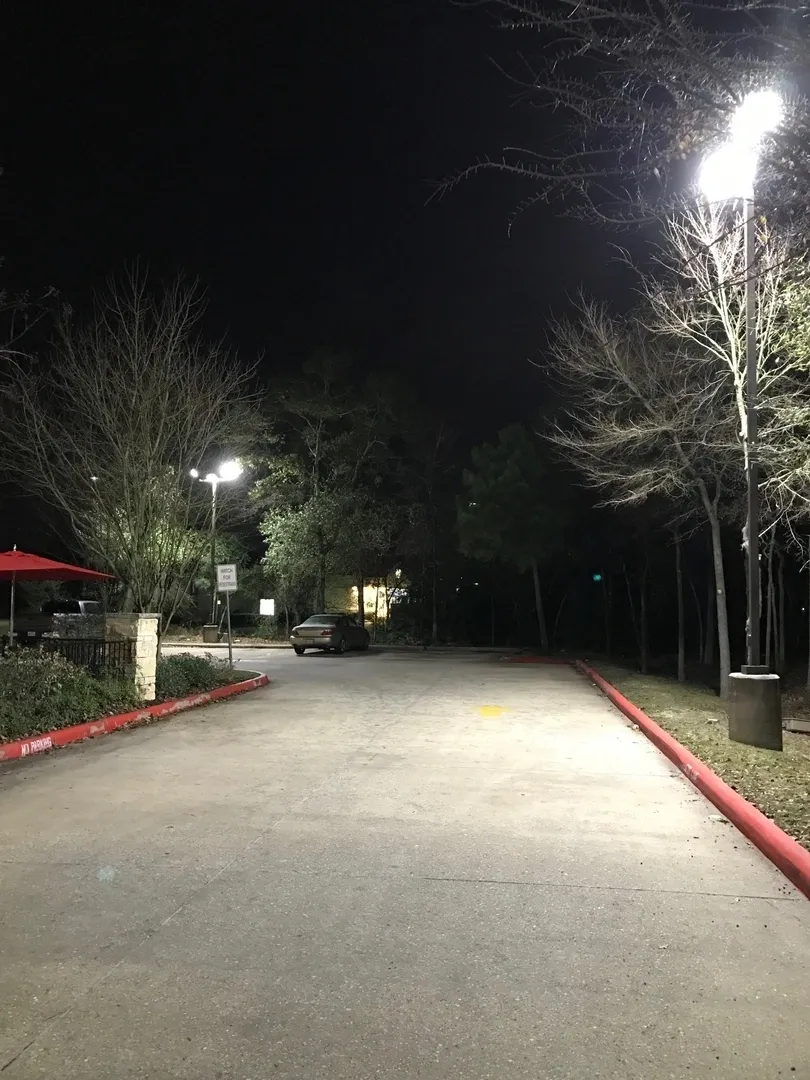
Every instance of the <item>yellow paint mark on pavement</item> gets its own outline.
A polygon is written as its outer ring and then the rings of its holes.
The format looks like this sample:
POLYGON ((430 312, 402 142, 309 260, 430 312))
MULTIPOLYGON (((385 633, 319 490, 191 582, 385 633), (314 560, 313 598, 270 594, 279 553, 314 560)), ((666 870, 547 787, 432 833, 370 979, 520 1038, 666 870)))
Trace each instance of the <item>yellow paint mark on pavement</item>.
POLYGON ((502 706, 494 705, 485 705, 480 707, 479 708, 479 712, 482 717, 497 717, 502 715, 506 711, 502 706))

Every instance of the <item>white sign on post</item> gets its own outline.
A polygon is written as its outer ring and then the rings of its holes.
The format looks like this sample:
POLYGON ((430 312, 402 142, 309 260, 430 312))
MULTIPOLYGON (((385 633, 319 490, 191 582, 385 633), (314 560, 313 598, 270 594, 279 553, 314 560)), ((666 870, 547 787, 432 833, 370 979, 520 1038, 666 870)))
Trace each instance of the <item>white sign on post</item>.
POLYGON ((262 616, 275 616, 275 599, 260 599, 259 603, 260 605, 260 609, 259 614, 262 616))
POLYGON ((225 593, 232 593, 237 591, 237 568, 235 564, 218 564, 216 568, 217 572, 217 591, 225 593))

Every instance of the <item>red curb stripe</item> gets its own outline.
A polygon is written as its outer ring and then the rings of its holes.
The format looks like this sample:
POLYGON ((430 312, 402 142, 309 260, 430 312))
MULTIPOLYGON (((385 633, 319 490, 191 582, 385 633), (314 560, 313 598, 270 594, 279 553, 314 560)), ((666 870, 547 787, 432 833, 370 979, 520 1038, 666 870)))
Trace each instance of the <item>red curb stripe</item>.
POLYGON ((204 705, 237 694, 253 690, 269 684, 269 678, 265 673, 256 677, 200 694, 147 706, 144 709, 116 715, 52 731, 22 740, 0 744, 0 763, 15 760, 99 735, 109 733, 126 726, 139 724, 151 719, 169 716, 197 706, 204 705))
POLYGON ((679 769, 704 796, 731 822, 804 894, 810 898, 810 853, 753 805, 730 787, 705 764, 684 747, 594 670, 578 659, 575 666, 594 683, 620 711, 641 729, 644 733, 679 769))

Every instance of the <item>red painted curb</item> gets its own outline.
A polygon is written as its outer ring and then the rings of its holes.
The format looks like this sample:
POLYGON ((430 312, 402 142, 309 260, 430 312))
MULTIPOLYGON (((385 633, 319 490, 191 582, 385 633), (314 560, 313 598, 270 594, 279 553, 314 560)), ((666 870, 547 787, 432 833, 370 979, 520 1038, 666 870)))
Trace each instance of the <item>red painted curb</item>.
POLYGON ((684 747, 594 670, 578 659, 575 664, 579 671, 590 679, 624 715, 633 721, 644 733, 679 769, 704 796, 731 822, 802 892, 810 898, 810 853, 748 801, 730 787, 707 766, 684 747))
POLYGON ((0 763, 44 752, 71 743, 157 718, 164 717, 237 694, 260 688, 268 684, 270 680, 266 673, 241 682, 217 688, 209 692, 147 706, 141 710, 107 717, 97 720, 45 733, 22 740, 0 744, 0 763))

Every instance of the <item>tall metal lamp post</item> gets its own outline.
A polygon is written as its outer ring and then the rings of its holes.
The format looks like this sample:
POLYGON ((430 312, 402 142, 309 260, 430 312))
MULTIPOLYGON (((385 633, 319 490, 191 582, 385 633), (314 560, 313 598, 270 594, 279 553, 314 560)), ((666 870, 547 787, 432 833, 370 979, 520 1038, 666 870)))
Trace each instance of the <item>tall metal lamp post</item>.
POLYGON ((237 480, 242 474, 243 469, 237 460, 229 460, 222 463, 216 473, 212 472, 201 477, 197 469, 190 470, 190 475, 194 478, 211 485, 212 500, 210 532, 210 563, 212 587, 211 612, 211 624, 217 624, 217 587, 216 554, 217 500, 218 485, 223 482, 229 482, 237 480))
POLYGON ((731 139, 704 161, 700 176, 700 187, 709 202, 741 202, 744 237, 745 279, 745 351, 746 417, 743 435, 746 453, 747 511, 747 595, 746 662, 739 673, 731 674, 729 709, 729 736, 737 741, 777 749, 782 749, 781 707, 778 677, 761 664, 760 632, 761 612, 759 550, 760 517, 758 443, 758 378, 756 228, 754 191, 760 147, 763 137, 779 125, 782 113, 781 97, 774 90, 761 90, 750 94, 743 100, 731 120, 731 139))

